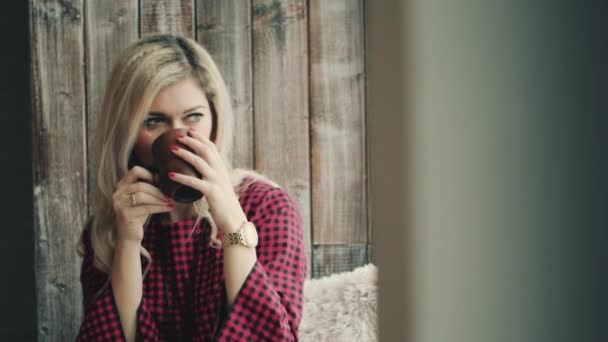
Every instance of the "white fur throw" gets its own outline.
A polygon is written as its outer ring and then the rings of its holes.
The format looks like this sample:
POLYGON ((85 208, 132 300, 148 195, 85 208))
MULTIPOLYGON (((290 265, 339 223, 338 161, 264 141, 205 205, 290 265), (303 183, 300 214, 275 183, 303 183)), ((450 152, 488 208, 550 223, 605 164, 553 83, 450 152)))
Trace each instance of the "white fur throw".
POLYGON ((304 302, 303 315, 299 329, 300 342, 325 341, 338 342, 377 341, 377 269, 375 265, 369 264, 348 272, 340 273, 317 279, 306 279, 304 285, 304 302))

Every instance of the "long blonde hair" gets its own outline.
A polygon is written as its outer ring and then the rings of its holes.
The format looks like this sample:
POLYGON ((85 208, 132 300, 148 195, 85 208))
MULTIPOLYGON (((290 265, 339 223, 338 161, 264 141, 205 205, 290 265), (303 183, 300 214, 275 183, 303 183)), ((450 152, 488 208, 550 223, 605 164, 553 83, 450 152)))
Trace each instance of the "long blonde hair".
MULTIPOLYGON (((279 185, 262 175, 250 169, 237 169, 232 167, 230 159, 233 139, 233 112, 227 87, 217 67, 209 53, 194 40, 179 36, 162 34, 144 37, 122 51, 113 67, 106 89, 93 144, 93 170, 97 171, 93 191, 94 207, 92 216, 87 221, 86 226, 90 229, 91 243, 94 253, 94 266, 111 276, 112 262, 115 246, 116 220, 112 204, 112 196, 116 189, 118 181, 128 172, 129 163, 141 124, 144 120, 156 94, 163 89, 187 78, 193 77, 206 95, 212 111, 213 125, 211 138, 216 145, 230 174, 235 193, 239 194, 257 180, 279 187, 279 185)), ((194 202, 197 217, 191 235, 203 218, 207 218, 212 228, 210 243, 212 247, 218 248, 217 227, 209 212, 206 197, 194 202)), ((143 275, 144 278, 152 262, 151 254, 142 245, 140 253, 149 261, 143 275)), ((77 252, 81 257, 85 254, 82 233, 77 246, 77 252)))

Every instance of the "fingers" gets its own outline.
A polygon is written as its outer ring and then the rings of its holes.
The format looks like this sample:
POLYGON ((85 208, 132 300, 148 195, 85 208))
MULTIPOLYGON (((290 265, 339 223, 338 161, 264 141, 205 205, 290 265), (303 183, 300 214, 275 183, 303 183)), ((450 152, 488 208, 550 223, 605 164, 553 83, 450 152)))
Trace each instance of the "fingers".
POLYGON ((178 183, 183 184, 197 190, 201 191, 204 195, 208 197, 213 197, 214 184, 206 180, 202 180, 196 177, 191 176, 178 173, 171 173, 171 178, 178 183))
POLYGON ((142 179, 148 181, 152 183, 154 181, 154 177, 152 173, 143 167, 136 165, 128 171, 128 173, 117 183, 117 189, 127 184, 135 183, 138 179, 142 179))
POLYGON ((143 182, 139 182, 127 185, 121 191, 121 193, 129 195, 133 193, 145 193, 155 197, 160 200, 164 200, 168 198, 161 190, 153 185, 143 182))
POLYGON ((190 136, 185 136, 182 138, 177 138, 178 141, 184 144, 192 149, 196 154, 200 156, 214 169, 218 164, 218 160, 219 154, 216 145, 208 139, 202 135, 195 132, 189 131, 190 136))
POLYGON ((122 197, 121 202, 125 204, 124 206, 132 206, 151 205, 164 205, 166 206, 170 204, 174 204, 172 200, 165 199, 161 199, 148 193, 140 191, 138 191, 130 194, 128 193, 123 194, 122 197), (132 195, 135 201, 135 205, 131 204, 131 197, 132 195))
POLYGON ((132 214, 136 216, 137 217, 164 212, 168 212, 172 210, 173 210, 173 208, 166 205, 155 205, 149 204, 151 205, 145 205, 139 206, 139 205, 132 208, 132 214))
POLYGON ((209 179, 213 178, 213 170, 210 166, 204 159, 189 151, 178 146, 177 146, 172 149, 172 152, 193 166, 204 178, 209 179))

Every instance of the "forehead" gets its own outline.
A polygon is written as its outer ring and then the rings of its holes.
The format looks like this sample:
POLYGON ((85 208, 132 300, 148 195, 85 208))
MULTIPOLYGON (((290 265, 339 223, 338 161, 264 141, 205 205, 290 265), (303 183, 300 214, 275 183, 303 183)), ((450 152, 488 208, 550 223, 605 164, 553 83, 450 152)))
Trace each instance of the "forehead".
POLYGON ((188 109, 200 106, 210 108, 205 94, 194 79, 188 78, 162 89, 156 94, 150 107, 150 111, 164 113, 168 115, 177 115, 188 109))

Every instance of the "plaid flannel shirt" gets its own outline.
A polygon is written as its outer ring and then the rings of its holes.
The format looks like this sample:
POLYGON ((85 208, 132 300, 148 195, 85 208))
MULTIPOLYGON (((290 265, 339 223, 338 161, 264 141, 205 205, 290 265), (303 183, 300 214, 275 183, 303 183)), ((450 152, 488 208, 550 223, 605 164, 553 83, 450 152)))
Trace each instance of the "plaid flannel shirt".
MULTIPOLYGON (((186 239, 194 224, 194 217, 173 223, 161 224, 153 218, 145 229, 142 245, 150 252, 153 260, 150 268, 143 281, 143 296, 137 311, 136 340, 141 341, 297 341, 299 325, 303 310, 303 287, 306 271, 306 258, 303 244, 302 221, 300 210, 286 191, 261 182, 255 182, 240 195, 239 201, 249 221, 253 222, 258 230, 259 242, 256 248, 257 260, 241 288, 232 306, 226 307, 226 291, 224 281, 222 251, 209 247, 210 226, 207 220, 201 221, 192 238, 186 239)), ((83 293, 84 317, 76 341, 125 341, 125 337, 110 283, 99 293, 109 276, 93 266, 93 253, 90 241, 90 231, 84 229, 83 236, 85 251, 80 276, 83 293)), ((143 271, 148 262, 141 257, 143 271)))

